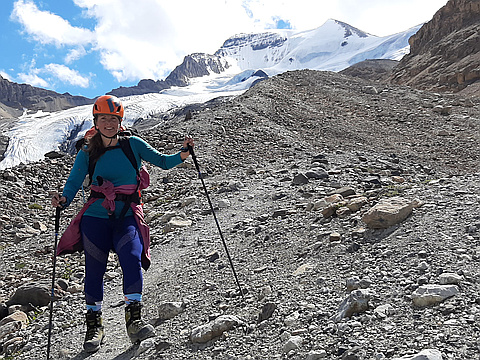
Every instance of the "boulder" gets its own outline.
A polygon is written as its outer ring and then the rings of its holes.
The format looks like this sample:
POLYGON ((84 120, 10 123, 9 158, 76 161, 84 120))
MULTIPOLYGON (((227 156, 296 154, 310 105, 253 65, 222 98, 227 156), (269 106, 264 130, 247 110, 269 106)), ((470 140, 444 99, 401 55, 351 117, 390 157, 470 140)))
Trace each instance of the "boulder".
POLYGON ((411 214, 416 203, 400 197, 393 197, 391 198, 385 199, 368 210, 362 218, 362 220, 369 228, 378 229, 384 229, 399 223, 403 221, 411 214))
POLYGON ((448 298, 458 294, 460 289, 455 285, 436 285, 428 284, 419 287, 412 295, 412 299, 415 306, 422 307, 433 305, 441 302, 448 298))
POLYGON ((242 323, 236 316, 228 315, 223 315, 210 322, 204 325, 202 325, 192 330, 190 338, 193 343, 205 343, 209 341, 222 335, 224 332, 229 330, 242 323))
MULTIPOLYGON (((47 284, 43 283, 28 283, 19 287, 16 291, 12 297, 6 304, 9 306, 17 304, 20 305, 28 306, 32 305, 36 307, 46 306, 50 303, 51 295, 51 290, 47 284)), ((56 289, 54 294, 55 300, 61 297, 60 290, 56 289)))

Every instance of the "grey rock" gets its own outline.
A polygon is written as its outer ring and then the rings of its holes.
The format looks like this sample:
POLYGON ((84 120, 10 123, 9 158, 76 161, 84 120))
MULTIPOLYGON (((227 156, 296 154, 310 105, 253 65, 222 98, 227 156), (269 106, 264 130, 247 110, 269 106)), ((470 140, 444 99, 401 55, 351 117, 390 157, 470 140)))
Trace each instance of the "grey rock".
POLYGON ((196 327, 191 331, 190 338, 193 343, 205 343, 211 340, 220 336, 225 332, 242 323, 237 317, 229 315, 222 315, 207 324, 200 326, 196 327))

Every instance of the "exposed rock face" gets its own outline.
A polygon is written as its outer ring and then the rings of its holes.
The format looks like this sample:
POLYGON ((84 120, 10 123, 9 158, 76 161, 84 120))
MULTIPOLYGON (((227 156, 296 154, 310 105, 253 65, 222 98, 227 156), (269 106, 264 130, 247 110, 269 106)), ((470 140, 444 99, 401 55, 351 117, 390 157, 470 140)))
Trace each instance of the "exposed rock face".
POLYGON ((22 110, 13 108, 5 105, 0 102, 0 119, 9 119, 21 116, 22 112, 22 110))
POLYGON ((394 67, 396 67, 399 63, 399 61, 387 59, 369 59, 355 64, 339 72, 344 75, 352 76, 357 77, 368 80, 376 80, 381 81, 386 80, 390 77, 394 67))
POLYGON ((261 50, 267 48, 273 48, 282 46, 286 42, 286 38, 278 34, 272 33, 261 33, 259 34, 242 34, 236 35, 226 40, 222 46, 215 54, 222 56, 229 56, 238 51, 238 49, 243 47, 250 46, 254 50, 261 50))
POLYGON ((161 80, 143 79, 136 86, 128 87, 121 87, 114 89, 107 93, 119 97, 134 95, 140 95, 155 92, 159 92, 170 87, 165 81, 161 80))
POLYGON ((121 97, 121 96, 140 95, 154 92, 158 92, 173 86, 185 86, 189 84, 189 79, 208 75, 212 72, 219 74, 229 67, 225 60, 222 60, 219 56, 200 53, 195 53, 185 57, 181 65, 176 67, 165 80, 158 80, 144 79, 139 82, 138 85, 131 87, 122 87, 112 90, 109 94, 121 97))
POLYGON ((431 21, 427 23, 409 40, 411 48, 410 54, 404 57, 392 75, 392 79, 394 83, 407 85, 423 89, 457 92, 480 80, 480 0, 451 0, 435 14, 431 21))
POLYGON ((209 74, 213 72, 218 74, 226 70, 229 66, 227 62, 219 56, 200 53, 196 53, 184 57, 184 61, 172 71, 165 81, 175 86, 185 86, 189 84, 188 79, 191 78, 201 77, 209 74))
MULTIPOLYGON (((67 93, 59 94, 53 91, 35 87, 27 84, 21 84, 15 83, 3 78, 0 75, 0 103, 2 103, 8 107, 16 109, 26 108, 32 110, 57 111, 77 106, 89 104, 93 103, 93 100, 80 96, 73 96, 67 93)), ((8 108, 2 107, 6 112, 12 115, 8 108)))

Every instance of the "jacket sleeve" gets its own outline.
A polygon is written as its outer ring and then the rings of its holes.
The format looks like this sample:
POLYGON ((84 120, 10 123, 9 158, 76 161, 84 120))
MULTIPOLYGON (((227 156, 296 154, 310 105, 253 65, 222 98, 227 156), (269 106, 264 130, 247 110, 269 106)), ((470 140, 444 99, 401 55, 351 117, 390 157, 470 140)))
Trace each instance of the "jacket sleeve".
POLYGON ((144 160, 150 163, 163 169, 169 169, 175 167, 183 162, 180 156, 180 152, 175 154, 169 155, 162 154, 142 139, 135 136, 130 137, 130 144, 132 148, 133 152, 139 155, 141 160, 144 160))
POLYGON ((89 156, 85 151, 81 150, 78 153, 76 158, 72 169, 64 187, 62 195, 67 199, 66 206, 70 205, 81 186, 88 172, 88 166, 89 156))

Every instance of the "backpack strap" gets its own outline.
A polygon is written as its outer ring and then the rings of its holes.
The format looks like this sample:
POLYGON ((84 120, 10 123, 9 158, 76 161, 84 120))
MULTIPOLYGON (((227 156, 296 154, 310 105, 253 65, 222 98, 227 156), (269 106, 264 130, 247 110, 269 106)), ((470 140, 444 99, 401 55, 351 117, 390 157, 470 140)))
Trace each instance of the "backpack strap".
POLYGON ((137 174, 137 177, 141 176, 140 175, 136 158, 131 147, 130 140, 129 142, 130 137, 128 136, 120 136, 118 141, 121 149, 129 160, 134 168, 137 174))
MULTIPOLYGON (((129 136, 120 136, 118 140, 119 146, 122 150, 131 163, 135 170, 139 179, 140 175, 137 162, 129 141, 129 136)), ((92 157, 89 157, 88 171, 89 177, 89 184, 90 186, 93 180, 93 175, 98 159, 92 159, 92 157)), ((116 149, 116 147, 109 147, 104 149, 104 151, 99 157, 107 151, 116 149)))

